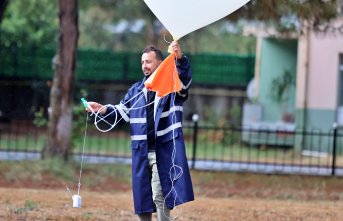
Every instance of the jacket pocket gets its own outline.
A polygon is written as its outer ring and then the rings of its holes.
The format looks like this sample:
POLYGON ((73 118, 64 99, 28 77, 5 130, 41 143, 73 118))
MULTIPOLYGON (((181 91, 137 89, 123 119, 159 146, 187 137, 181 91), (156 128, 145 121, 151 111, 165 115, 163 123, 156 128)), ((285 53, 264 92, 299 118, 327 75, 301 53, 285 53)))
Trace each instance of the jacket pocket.
POLYGON ((139 149, 139 147, 140 143, 136 141, 132 141, 131 144, 131 149, 135 150, 139 149))
POLYGON ((179 137, 179 133, 178 131, 174 131, 174 134, 172 131, 168 133, 162 136, 161 135, 161 139, 160 137, 162 143, 165 143, 170 141, 174 139, 177 139, 179 137))

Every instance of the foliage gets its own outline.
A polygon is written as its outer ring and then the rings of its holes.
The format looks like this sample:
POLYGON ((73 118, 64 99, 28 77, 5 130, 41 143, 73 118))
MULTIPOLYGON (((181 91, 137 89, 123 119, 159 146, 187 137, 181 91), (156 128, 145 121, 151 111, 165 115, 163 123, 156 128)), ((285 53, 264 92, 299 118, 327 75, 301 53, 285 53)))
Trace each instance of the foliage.
POLYGON ((271 100, 281 106, 282 112, 282 120, 285 122, 294 122, 294 115, 293 110, 288 108, 294 106, 289 104, 292 92, 293 90, 294 92, 295 82, 294 75, 289 71, 285 70, 287 71, 284 71, 283 75, 279 76, 272 81, 271 86, 271 91, 270 96, 271 100))
MULTIPOLYGON (((306 20, 311 21, 311 25, 316 26, 326 23, 337 16, 337 0, 315 0, 311 1, 305 0, 252 0, 245 6, 225 19, 216 22, 184 37, 181 41, 185 51, 194 53, 211 52, 234 53, 254 53, 255 42, 254 38, 240 36, 244 24, 240 23, 242 19, 262 21, 268 24, 274 24, 282 31, 298 29, 299 21, 306 20)), ((79 46, 86 48, 98 48, 124 51, 140 51, 148 43, 153 43, 163 48, 167 48, 167 43, 163 39, 163 35, 167 34, 166 39, 170 38, 165 30, 142 0, 102 0, 96 1, 84 0, 79 2, 79 27, 80 31, 79 46), (111 27, 119 27, 123 21, 133 22, 142 19, 145 27, 137 32, 132 32, 128 26, 121 31, 111 31, 111 27)), ((27 1, 11 0, 6 9, 0 31, 0 43, 8 46, 14 44, 20 46, 24 44, 33 44, 37 47, 55 46, 58 26, 58 10, 57 1, 43 0, 33 0, 27 1)))
POLYGON ((25 202, 24 207, 28 209, 28 210, 32 210, 38 207, 39 206, 38 202, 35 201, 29 198, 25 200, 25 202))
MULTIPOLYGON (((88 113, 85 110, 81 102, 78 102, 78 103, 74 105, 72 110, 73 112, 72 134, 72 148, 76 148, 80 143, 82 143, 84 135, 85 125, 88 113)), ((33 122, 37 127, 44 127, 48 125, 48 120, 43 108, 39 108, 41 109, 34 114, 35 116, 33 122)), ((80 91, 81 97, 87 97, 87 93, 84 89, 80 91)))
MULTIPOLYGON (((82 144, 86 125, 88 117, 88 113, 86 112, 84 107, 80 100, 78 100, 78 101, 73 107, 73 116, 72 135, 72 147, 74 148, 81 144, 82 144)), ((86 90, 82 89, 81 89, 79 93, 79 97, 87 98, 88 94, 86 90)))
POLYGON ((8 163, 9 168, 2 168, 2 171, 6 171, 4 174, 3 178, 4 180, 14 182, 20 180, 29 180, 32 182, 38 182, 42 180, 42 177, 40 173, 36 173, 36 172, 39 168, 39 166, 35 164, 33 165, 23 164, 19 164, 16 162, 12 162, 8 163))
POLYGON ((239 10, 227 17, 228 19, 233 20, 245 19, 250 20, 261 21, 266 23, 273 24, 281 31, 293 31, 296 29, 300 22, 306 20, 309 24, 315 28, 323 24, 330 25, 330 21, 338 16, 339 0, 252 0, 239 10))
POLYGON ((0 24, 1 24, 3 17, 4 11, 5 11, 8 4, 9 0, 1 0, 0 3, 0 24))
POLYGON ((58 21, 57 6, 57 1, 43 0, 33 0, 27 1, 15 0, 11 0, 6 9, 2 23, 0 27, 0 43, 7 46, 15 44, 19 47, 23 45, 33 45, 36 47, 55 46, 55 38, 57 30, 58 21))
POLYGON ((229 111, 230 115, 230 121, 232 126, 237 126, 241 125, 241 114, 242 112, 241 107, 238 102, 239 101, 234 100, 229 111))
MULTIPOLYGON (((168 44, 164 40, 164 34, 167 41, 171 41, 171 38, 167 32, 144 3, 143 1, 130 0, 110 1, 99 1, 98 3, 90 5, 84 3, 80 8, 80 37, 79 46, 86 48, 96 48, 111 49, 119 51, 132 51, 136 52, 141 50, 147 44, 152 43, 157 45, 162 48, 167 48, 168 44), (138 32, 134 32, 129 28, 134 26, 134 22, 144 20, 144 27, 138 32), (119 31, 119 27, 123 28, 119 31)), ((236 25, 225 20, 221 20, 207 27, 201 29, 184 37, 181 41, 184 51, 191 53, 215 52, 228 53, 253 54, 255 51, 255 39, 252 37, 241 37, 240 32, 242 27, 232 27, 236 25), (237 29, 233 34, 226 29, 231 28, 237 29)))
POLYGON ((1 168, 4 173, 4 177, 3 175, 5 181, 16 182, 26 180, 28 180, 33 183, 39 183, 43 181, 45 172, 51 173, 55 177, 57 177, 66 181, 73 181, 75 176, 76 167, 79 167, 79 164, 70 163, 66 163, 65 161, 60 158, 54 157, 56 158, 51 158, 43 160, 37 161, 37 163, 33 163, 30 161, 21 161, 21 163, 11 161, 5 164, 1 164, 2 166, 1 168))
POLYGON ((33 201, 33 200, 29 198, 25 200, 25 202, 24 207, 22 207, 14 209, 14 213, 17 214, 28 213, 26 212, 31 211, 39 207, 39 203, 35 201, 33 201))
POLYGON ((240 125, 241 117, 241 108, 238 101, 237 100, 233 100, 226 114, 217 111, 215 106, 207 105, 204 106, 204 112, 202 115, 202 123, 209 126, 212 126, 220 128, 224 127, 228 125, 233 126, 238 126, 240 125))
MULTIPOLYGON (((127 0, 125 1, 101 1, 97 4, 81 4, 80 9, 80 35, 79 46, 89 48, 107 48, 116 50, 139 51, 149 42, 159 45, 161 47, 167 47, 160 32, 161 28, 151 12, 142 1, 137 1, 127 0), (126 21, 131 22, 140 19, 144 19, 145 24, 143 29, 136 33, 132 32, 127 28, 119 32, 107 30, 106 27, 116 27, 120 26, 121 22, 126 21)), ((205 28, 201 33, 202 35, 195 34, 185 37, 184 44, 186 50, 191 52, 212 51, 218 50, 222 52, 222 48, 230 49, 233 46, 242 45, 231 42, 227 42, 218 35, 218 28, 221 28, 223 22, 209 28, 205 28), (203 40, 204 44, 198 41, 204 36, 203 40), (213 44, 207 44, 209 38, 213 44), (221 43, 213 45, 218 42, 221 43)), ((40 34, 33 29, 26 30, 14 24, 24 24, 29 23, 25 17, 20 20, 14 16, 6 16, 4 24, 4 29, 7 34, 5 39, 11 39, 21 45, 23 40, 28 36, 33 37, 40 34), (25 30, 24 34, 15 32, 15 30, 25 30), (14 28, 7 31, 7 26, 14 28)), ((19 11, 21 4, 14 2, 20 6, 10 6, 7 11, 19 11)), ((51 32, 51 28, 44 28, 44 24, 42 30, 46 33, 51 32)), ((50 18, 46 18, 47 21, 52 20, 55 13, 50 13, 50 18)), ((50 35, 49 39, 54 39, 56 25, 54 31, 50 35)), ((31 18, 38 24, 40 23, 39 19, 31 18)), ((12 14, 11 12, 7 14, 12 14)))
POLYGON ((79 164, 75 164, 75 162, 70 163, 66 163, 65 161, 60 158, 56 157, 52 158, 49 158, 45 160, 41 160, 37 165, 37 169, 36 173, 39 174, 43 174, 44 172, 48 172, 52 174, 54 176, 62 179, 66 181, 71 181, 75 180, 75 174, 76 166, 79 167, 79 164))
MULTIPOLYGON (((227 25, 227 20, 232 21, 230 25, 236 29, 241 29, 239 21, 243 19, 257 21, 261 21, 267 24, 272 24, 276 26, 279 31, 293 31, 299 28, 299 21, 308 20, 315 26, 328 22, 337 16, 337 0, 316 0, 312 1, 302 0, 253 0, 236 12, 224 19, 185 36, 182 41, 186 50, 194 53, 206 51, 211 52, 215 51, 224 52, 240 45, 247 44, 245 39, 240 36, 234 41, 230 41, 230 38, 225 40, 225 35, 234 36, 231 31, 224 32, 227 25)), ((128 48, 136 51, 143 47, 145 43, 150 42, 155 43, 161 47, 167 45, 163 40, 163 35, 168 33, 155 18, 151 12, 142 1, 130 0, 109 0, 105 1, 101 1, 97 4, 89 5, 84 5, 85 15, 91 14, 84 17, 92 17, 92 9, 95 8, 108 18, 111 17, 112 24, 117 24, 122 20, 134 21, 136 19, 144 19, 145 23, 145 28, 142 33, 138 34, 131 33, 126 30, 121 33, 115 33, 113 39, 113 44, 112 48, 123 50, 128 48), (148 36, 152 34, 155 35, 153 42, 148 36)), ((93 26, 88 30, 94 30, 95 26, 93 26)), ((81 43, 83 38, 81 34, 81 43)), ((233 34, 237 34, 236 30, 233 34)), ((96 42, 95 38, 92 42, 96 42)), ((241 47, 238 51, 242 50, 241 47)))
POLYGON ((74 105, 73 108, 73 116, 72 135, 72 148, 74 148, 81 144, 82 144, 83 140, 86 121, 88 113, 85 110, 82 104, 78 104, 80 105, 74 105))
MULTIPOLYGON (((35 184, 43 183, 48 180, 45 179, 47 174, 48 174, 49 179, 55 179, 63 181, 63 183, 69 183, 78 181, 80 166, 80 162, 74 161, 69 161, 67 164, 63 159, 55 157, 37 161, 20 161, 20 163, 12 161, 2 162, 0 163, 0 167, 3 172, 4 181, 15 183, 25 181, 23 182, 37 183, 35 184)), ((96 186, 100 183, 109 179, 115 180, 122 183, 130 184, 131 180, 131 172, 130 167, 123 165, 104 164, 100 166, 97 164, 83 164, 83 172, 88 175, 82 177, 83 183, 87 183, 87 186, 96 186)), ((34 208, 37 204, 28 200, 23 207, 27 208, 34 208)), ((62 189, 65 186, 61 186, 62 189)))
POLYGON ((96 3, 90 4, 84 3, 80 5, 80 47, 93 48, 104 48, 122 51, 140 51, 144 46, 147 41, 145 33, 146 30, 141 30, 138 32, 134 32, 130 31, 130 22, 133 22, 143 18, 145 21, 145 27, 149 26, 149 21, 153 15, 151 11, 146 6, 143 1, 129 0, 109 0, 107 1, 97 1, 96 3))
POLYGON ((214 53, 237 54, 255 54, 256 46, 256 41, 255 37, 249 36, 241 36, 242 28, 237 25, 226 20, 220 20, 215 23, 189 34, 182 38, 181 43, 183 47, 183 50, 192 53, 214 53), (235 30, 230 30, 230 27, 234 29, 235 30))
POLYGON ((95 5, 83 10, 81 8, 79 15, 80 16, 79 23, 80 34, 79 39, 79 47, 96 48, 112 48, 114 43, 115 37, 111 33, 104 31, 104 25, 111 22, 111 18, 113 15, 109 12, 103 10, 96 5, 95 5))
POLYGON ((203 117, 202 121, 207 125, 218 127, 222 127, 228 123, 225 116, 221 113, 219 113, 217 112, 215 107, 210 105, 206 105, 205 107, 204 105, 204 110, 203 117))
POLYGON ((295 80, 293 75, 289 71, 285 71, 282 75, 276 78, 272 81, 271 91, 272 91, 271 95, 270 95, 272 100, 279 104, 289 99, 289 94, 292 86, 293 87, 295 84, 295 80))
POLYGON ((40 111, 35 112, 34 115, 33 124, 40 128, 43 127, 47 126, 48 122, 48 120, 45 115, 45 112, 43 107, 42 107, 38 110, 40 111))

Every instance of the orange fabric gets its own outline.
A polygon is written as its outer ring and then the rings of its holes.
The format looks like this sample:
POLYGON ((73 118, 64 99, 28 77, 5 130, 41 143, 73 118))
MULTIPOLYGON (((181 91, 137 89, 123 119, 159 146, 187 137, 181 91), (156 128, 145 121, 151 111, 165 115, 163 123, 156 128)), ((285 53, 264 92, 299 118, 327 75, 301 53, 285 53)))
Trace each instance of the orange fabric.
POLYGON ((182 87, 181 83, 175 63, 175 53, 173 52, 167 57, 151 75, 145 82, 145 86, 148 90, 155 91, 159 97, 163 97, 168 94, 174 92, 180 91, 182 87))

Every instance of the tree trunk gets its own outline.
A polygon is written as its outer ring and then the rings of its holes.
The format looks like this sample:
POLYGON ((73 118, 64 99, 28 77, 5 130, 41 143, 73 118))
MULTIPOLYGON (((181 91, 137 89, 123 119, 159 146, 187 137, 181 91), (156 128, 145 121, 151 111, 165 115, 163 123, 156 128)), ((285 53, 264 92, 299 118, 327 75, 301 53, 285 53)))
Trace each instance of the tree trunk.
POLYGON ((48 141, 47 146, 44 151, 44 156, 48 155, 49 157, 56 156, 61 156, 67 160, 71 143, 72 123, 72 109, 73 87, 78 34, 78 11, 77 0, 59 0, 59 18, 60 24, 57 53, 53 60, 54 76, 50 96, 49 124, 48 125, 48 141))
POLYGON ((0 24, 1 24, 5 11, 8 4, 9 0, 0 0, 0 24))

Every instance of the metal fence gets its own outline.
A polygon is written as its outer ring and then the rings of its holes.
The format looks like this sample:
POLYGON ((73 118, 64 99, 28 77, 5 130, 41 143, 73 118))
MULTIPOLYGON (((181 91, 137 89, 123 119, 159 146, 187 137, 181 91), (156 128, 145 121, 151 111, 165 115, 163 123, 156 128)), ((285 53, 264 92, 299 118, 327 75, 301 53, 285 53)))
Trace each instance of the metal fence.
MULTIPOLYGON (((195 123, 184 123, 184 134, 190 167, 194 169, 265 173, 276 174, 338 175, 343 176, 343 130, 336 128, 324 132, 317 130, 306 131, 302 130, 287 131, 283 129, 271 130, 267 128, 236 128, 228 127, 222 128, 199 125, 195 123)), ((29 123, 13 122, 9 124, 0 124, 0 160, 36 160, 41 158, 41 154, 46 142, 46 128, 38 128, 29 123)), ((119 127, 110 132, 104 133, 97 131, 93 125, 89 124, 87 133, 84 158, 87 163, 130 163, 131 150, 129 132, 127 127, 119 127)), ((82 147, 83 135, 82 133, 73 140, 73 147, 72 154, 76 160, 80 159, 82 147)))

